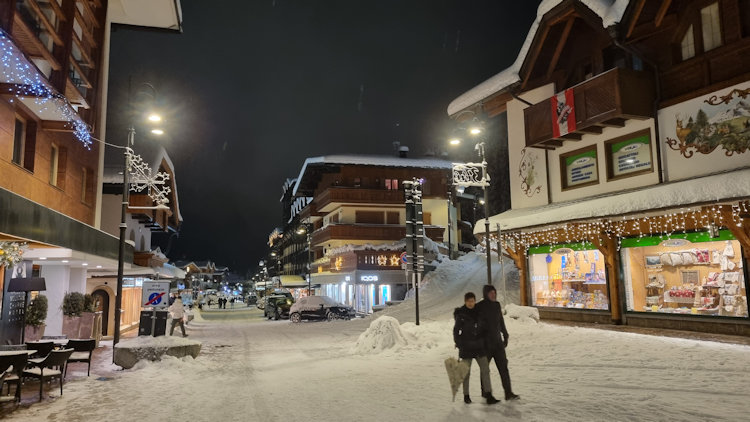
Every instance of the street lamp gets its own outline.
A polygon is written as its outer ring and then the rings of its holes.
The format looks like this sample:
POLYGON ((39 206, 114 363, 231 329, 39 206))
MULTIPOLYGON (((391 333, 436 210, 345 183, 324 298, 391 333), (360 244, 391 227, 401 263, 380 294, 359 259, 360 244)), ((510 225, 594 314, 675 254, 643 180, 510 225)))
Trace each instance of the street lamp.
MULTIPOLYGON (((119 239, 118 262, 117 281, 115 301, 115 314, 113 342, 113 362, 115 346, 119 341, 120 337, 123 280, 124 276, 124 261, 125 239, 127 226, 126 219, 129 200, 130 182, 128 177, 132 167, 131 158, 135 135, 134 120, 129 125, 125 149, 125 157, 123 176, 121 219, 119 229, 119 239)), ((145 87, 151 90, 152 99, 156 99, 156 89, 150 84, 142 82, 141 87, 145 87)), ((147 118, 151 122, 156 122, 161 121, 161 117, 153 113, 147 118)), ((165 206, 163 202, 154 207, 139 207, 139 209, 161 209, 165 206)), ((129 109, 132 110, 132 104, 129 99, 129 109)))
MULTIPOLYGON (((473 137, 477 138, 474 149, 478 154, 481 159, 481 180, 476 181, 470 174, 468 178, 471 183, 464 186, 482 186, 484 193, 484 199, 479 201, 484 206, 485 222, 486 257, 487 263, 487 284, 492 285, 491 258, 490 231, 489 210, 488 191, 490 179, 487 169, 487 164, 485 154, 485 143, 480 137, 484 131, 482 123, 478 118, 474 117, 470 123, 462 128, 473 137)), ((460 136, 455 136, 448 142, 455 146, 460 145, 462 140, 460 136)), ((454 166, 454 178, 456 173, 456 166, 454 166)))

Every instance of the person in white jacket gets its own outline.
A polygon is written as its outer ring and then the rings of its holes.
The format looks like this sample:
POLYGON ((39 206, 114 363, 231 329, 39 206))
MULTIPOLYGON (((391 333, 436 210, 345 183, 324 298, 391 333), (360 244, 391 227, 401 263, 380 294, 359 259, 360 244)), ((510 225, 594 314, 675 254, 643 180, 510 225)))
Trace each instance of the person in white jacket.
POLYGON ((174 330, 176 325, 179 324, 182 332, 182 337, 187 337, 183 320, 185 313, 183 304, 179 292, 173 304, 169 307, 169 311, 173 319, 172 320, 170 331, 170 336, 173 335, 174 330))

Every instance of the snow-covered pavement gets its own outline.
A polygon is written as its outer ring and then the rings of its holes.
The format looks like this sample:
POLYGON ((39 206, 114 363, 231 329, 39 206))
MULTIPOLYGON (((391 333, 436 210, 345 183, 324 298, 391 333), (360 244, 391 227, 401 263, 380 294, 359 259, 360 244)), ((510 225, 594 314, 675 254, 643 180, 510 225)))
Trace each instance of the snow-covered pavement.
MULTIPOLYGON (((482 257, 472 256, 441 266, 421 293, 423 316, 421 326, 413 325, 413 307, 407 302, 384 312, 402 322, 396 331, 367 329, 375 319, 293 324, 287 321, 265 321, 259 311, 236 311, 213 320, 208 312, 189 324, 190 338, 204 342, 201 354, 196 360, 169 358, 157 363, 140 363, 132 370, 120 371, 107 362, 99 362, 89 378, 79 376, 65 385, 65 395, 13 412, 7 419, 13 421, 188 421, 473 421, 496 420, 519 421, 729 421, 746 420, 750 405, 746 397, 750 388, 750 347, 745 346, 544 324, 527 317, 507 320, 511 336, 508 353, 515 392, 521 395, 521 401, 487 406, 479 396, 478 368, 474 364, 472 380, 473 405, 452 400, 443 360, 456 355, 451 337, 451 309, 461 304, 464 291, 480 292, 483 276, 482 257), (104 381, 97 379, 102 375, 112 379, 104 381)), ((493 366, 492 380, 497 398, 502 396, 499 376, 493 366)), ((525 308, 510 309, 514 314, 525 308)), ((58 397, 54 387, 49 394, 58 397)))

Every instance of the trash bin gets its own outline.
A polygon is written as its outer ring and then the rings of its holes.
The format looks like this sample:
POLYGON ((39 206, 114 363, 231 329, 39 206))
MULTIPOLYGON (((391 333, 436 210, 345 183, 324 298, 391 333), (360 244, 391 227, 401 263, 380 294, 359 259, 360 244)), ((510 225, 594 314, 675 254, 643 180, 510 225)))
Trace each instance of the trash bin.
POLYGON ((155 312, 148 310, 146 311, 141 311, 139 329, 139 336, 164 336, 166 333, 166 328, 168 313, 168 311, 156 311, 156 316, 155 333, 152 334, 152 319, 155 312))

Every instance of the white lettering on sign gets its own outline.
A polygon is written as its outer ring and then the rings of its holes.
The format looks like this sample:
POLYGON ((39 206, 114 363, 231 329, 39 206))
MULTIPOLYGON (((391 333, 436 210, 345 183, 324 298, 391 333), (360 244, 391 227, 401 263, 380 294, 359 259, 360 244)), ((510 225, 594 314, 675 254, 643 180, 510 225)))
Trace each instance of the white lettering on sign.
POLYGON ((364 275, 366 276, 361 276, 360 280, 364 282, 377 282, 378 280, 378 276, 374 275, 364 275))

